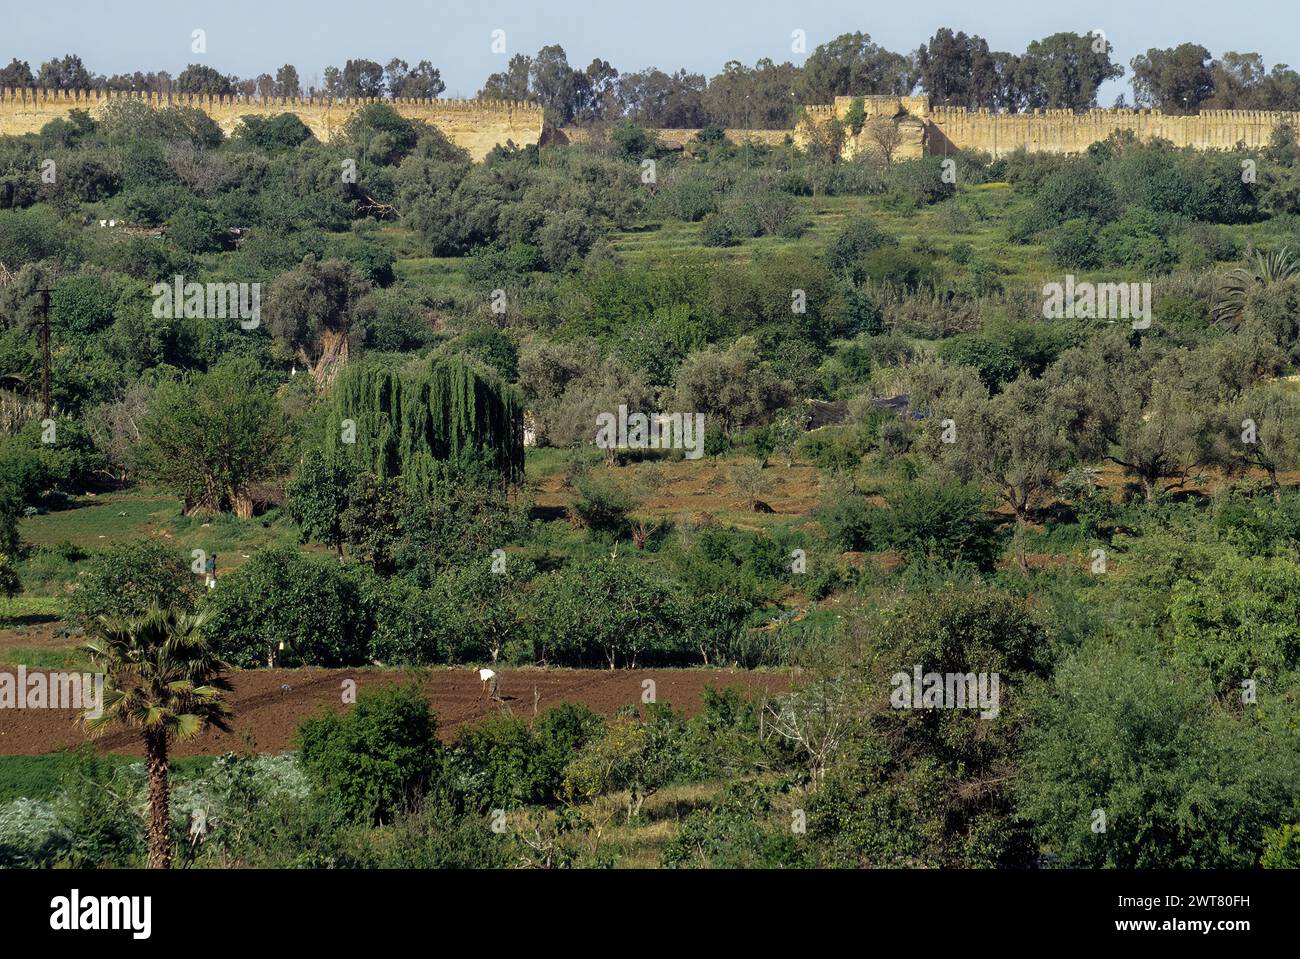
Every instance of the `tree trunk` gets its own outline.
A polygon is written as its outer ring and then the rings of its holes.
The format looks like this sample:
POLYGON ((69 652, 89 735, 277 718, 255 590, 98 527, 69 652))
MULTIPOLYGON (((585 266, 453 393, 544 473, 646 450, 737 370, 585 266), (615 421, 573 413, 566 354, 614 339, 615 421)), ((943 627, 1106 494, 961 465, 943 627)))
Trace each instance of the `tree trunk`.
POLYGON ((346 330, 338 330, 326 327, 321 334, 321 353, 315 364, 309 364, 309 371, 317 388, 322 390, 332 384, 340 369, 347 364, 349 357, 348 335, 346 330))
POLYGON ((167 733, 161 729, 145 730, 144 739, 147 761, 149 808, 148 821, 148 868, 170 869, 172 856, 170 830, 167 746, 167 733))
POLYGON ((1275 504, 1281 505, 1281 486, 1278 477, 1276 468, 1270 468, 1268 472, 1271 485, 1272 493, 1275 504))
POLYGON ((1027 575, 1028 571, 1025 548, 1026 522, 1023 509, 1016 509, 1015 553, 1017 564, 1022 574, 1027 575))
POLYGON ((254 502, 252 496, 246 491, 231 493, 231 500, 234 512, 237 518, 244 519, 251 519, 254 514, 254 502))
POLYGON ((1154 501, 1156 489, 1156 481, 1149 477, 1143 474, 1140 478, 1145 500, 1149 503, 1154 501))

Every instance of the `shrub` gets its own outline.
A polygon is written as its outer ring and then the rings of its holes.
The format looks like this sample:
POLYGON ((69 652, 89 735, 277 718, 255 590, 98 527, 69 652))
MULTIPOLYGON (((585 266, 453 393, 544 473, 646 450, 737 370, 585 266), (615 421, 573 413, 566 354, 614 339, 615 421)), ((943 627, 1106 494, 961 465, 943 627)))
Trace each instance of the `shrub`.
POLYGON ((1261 867, 1269 869, 1300 869, 1300 823, 1289 823, 1269 831, 1266 837, 1265 849, 1261 859, 1261 867))
POLYGON ((808 844, 792 831, 782 815, 774 810, 773 787, 757 783, 742 782, 728 784, 722 797, 707 809, 694 811, 686 818, 677 834, 664 846, 662 863, 669 868, 698 867, 732 869, 782 868, 808 868, 814 865, 808 844))
POLYGON ((452 752, 452 760, 457 773, 456 788, 463 793, 468 807, 483 812, 491 809, 554 802, 561 786, 564 770, 588 742, 601 735, 604 723, 599 716, 583 706, 564 704, 542 714, 532 728, 518 718, 502 716, 479 723, 462 731, 452 752))
POLYGON ((895 245, 897 240, 883 231, 870 219, 861 217, 850 220, 838 231, 827 246, 825 260, 828 269, 848 277, 854 282, 860 282, 865 272, 861 263, 866 255, 883 246, 895 245))
POLYGON ((526 723, 519 718, 503 715, 483 721, 461 730, 451 756, 453 768, 457 770, 456 790, 463 794, 467 807, 482 813, 494 808, 509 809, 545 801, 547 792, 546 774, 539 761, 538 747, 526 723))
POLYGON ((982 570, 992 569, 1001 549, 995 525, 988 515, 988 500, 977 487, 956 483, 924 481, 911 483, 890 494, 890 544, 910 561, 933 557, 949 562, 964 562, 982 570))
POLYGON ((352 822, 371 824, 390 822, 400 813, 413 809, 434 783, 442 765, 441 747, 436 736, 436 721, 427 698, 417 687, 391 687, 361 691, 354 706, 341 715, 327 709, 302 724, 295 739, 303 767, 318 793, 340 808, 352 822))
POLYGON ((167 237, 186 253, 197 254, 218 251, 224 247, 226 236, 221 224, 210 212, 191 202, 183 206, 167 219, 167 237))
POLYGON ((355 273, 374 286, 385 287, 393 283, 396 277, 395 270, 396 257, 390 249, 378 243, 351 234, 343 236, 330 236, 324 250, 327 258, 344 260, 349 263, 355 273))
POLYGON ((16 270, 24 264, 46 259, 60 259, 69 254, 76 240, 76 232, 49 207, 38 205, 25 210, 0 210, 0 262, 4 262, 10 270, 16 270))
POLYGON ((311 131, 296 114, 285 113, 267 117, 252 115, 244 116, 235 135, 255 145, 260 149, 270 152, 292 149, 314 138, 311 131))
POLYGON ((554 272, 565 268, 571 261, 585 257, 595 241, 596 235, 588 215, 578 210, 569 210, 551 214, 537 233, 538 244, 549 269, 554 272))
POLYGON ((891 531, 889 512, 870 503, 864 495, 846 494, 832 497, 817 511, 817 518, 823 529, 829 542, 839 549, 851 551, 874 551, 886 548, 890 541, 891 531))
POLYGON ((1175 245, 1180 263, 1188 269, 1199 271, 1206 270, 1221 262, 1234 261, 1241 253, 1232 234, 1218 226, 1201 223, 1192 223, 1183 228, 1175 241, 1175 245))
POLYGON ((689 222, 697 222, 716 209, 715 182, 711 176, 692 170, 682 172, 676 172, 662 190, 655 196, 654 203, 656 209, 666 216, 689 222))
POLYGON ((365 295, 357 303, 355 312, 363 327, 366 347, 377 352, 412 352, 429 342, 432 337, 429 321, 421 304, 412 301, 405 289, 394 288, 387 290, 375 290, 365 295))
POLYGON ((716 213, 711 213, 703 217, 701 232, 701 241, 705 246, 714 247, 728 247, 737 245, 740 241, 734 232, 730 220, 716 213))
POLYGON ((1261 704, 1258 720, 1237 718, 1207 701, 1205 681, 1153 650, 1096 639, 1059 665, 1037 708, 1018 777, 1018 810, 1065 866, 1090 868, 1243 869, 1258 863, 1267 829, 1296 819, 1299 770, 1295 751, 1283 745, 1293 734, 1261 704), (1097 808, 1106 811, 1106 831, 1093 829, 1097 808))
POLYGON ((863 451, 857 441, 857 437, 854 431, 832 427, 809 432, 796 443, 799 454, 809 459, 819 468, 835 473, 847 473, 853 471, 860 465, 863 451))
POLYGON ((936 203, 953 197, 956 191, 955 184, 944 181, 944 159, 936 156, 898 162, 890 167, 887 177, 887 197, 894 206, 904 209, 911 209, 936 203))
POLYGON ((629 821, 636 816, 649 796, 681 775, 684 765, 685 725, 681 717, 667 704, 651 704, 643 708, 644 715, 620 715, 606 725, 602 735, 589 741, 566 769, 561 790, 567 801, 591 801, 601 795, 624 790, 628 791, 627 816, 629 821))
POLYGON ((194 601, 193 580, 188 565, 180 552, 154 540, 138 539, 110 546, 90 558, 85 570, 81 572, 68 603, 70 621, 86 629, 101 615, 124 618, 141 615, 151 607, 191 609, 194 601))
POLYGON ((876 282, 912 291, 936 286, 941 276, 939 268, 935 264, 933 258, 893 246, 885 246, 870 252, 863 262, 863 272, 876 282))
POLYGON ((538 658, 558 665, 581 666, 595 665, 636 667, 656 663, 680 663, 691 653, 686 611, 680 599, 680 588, 675 584, 650 575, 624 562, 606 560, 574 564, 540 578, 533 599, 531 623, 538 658))
POLYGON ((1208 576, 1176 583, 1168 607, 1174 642, 1179 658, 1195 668, 1208 671, 1217 690, 1224 695, 1239 692, 1245 679, 1271 685, 1300 665, 1300 574, 1292 562, 1258 557, 1222 559, 1208 576))
POLYGON ((1119 205, 1114 189, 1095 162, 1081 157, 1043 178, 1034 195, 1034 209, 1044 228, 1076 219, 1081 219, 1103 225, 1114 217, 1119 205))
MULTIPOLYGON (((949 579, 913 591, 882 608, 874 601, 854 607, 844 617, 849 639, 870 649, 867 674, 876 676, 872 694, 893 697, 899 671, 907 678, 918 664, 925 671, 998 674, 997 721, 990 722, 973 709, 881 709, 854 726, 832 758, 824 784, 813 794, 808 810, 808 838, 821 847, 825 865, 852 866, 1008 867, 1029 865, 1037 851, 1029 825, 1016 815, 1012 803, 1013 779, 989 774, 1016 761, 1023 718, 1021 687, 1046 672, 1048 637, 1024 600, 987 587, 962 585, 949 579)), ((816 729, 816 711, 807 718, 816 729)))
POLYGON ((1061 266, 1083 269, 1089 269, 1100 265, 1101 255, 1098 246, 1098 236, 1094 225, 1088 220, 1081 218, 1073 218, 1047 233, 1046 243, 1053 260, 1061 266))
POLYGON ((76 334, 89 334, 97 332, 112 323, 115 304, 112 293, 107 284, 94 276, 81 275, 64 278, 58 281, 51 295, 50 302, 52 318, 51 326, 76 334))
POLYGON ((1098 250, 1101 257, 1107 264, 1139 269, 1148 274, 1167 272, 1177 260, 1177 255, 1166 238, 1167 223, 1147 210, 1131 209, 1124 212, 1118 219, 1102 228, 1098 235, 1098 250))
POLYGON ((64 776, 62 792, 56 805, 62 830, 68 838, 68 847, 60 859, 60 863, 75 869, 118 867, 137 865, 144 850, 144 824, 131 799, 140 785, 136 776, 141 767, 122 767, 88 750, 78 755, 75 767, 64 776))
POLYGON ((577 483, 578 497, 571 507, 573 514, 582 525, 591 531, 622 535, 627 525, 628 515, 634 504, 630 495, 610 483, 592 479, 589 475, 577 483))
POLYGON ((975 369, 981 380, 990 391, 996 390, 1003 384, 1015 378, 1019 370, 1017 358, 1009 347, 978 334, 964 334, 945 341, 938 354, 946 361, 975 369))
POLYGON ((269 547, 258 552, 244 566, 220 578, 217 587, 207 594, 202 607, 208 618, 207 633, 219 656, 237 667, 250 668, 264 665, 337 667, 367 663, 371 626, 356 579, 336 560, 305 555, 290 547, 269 547))
POLYGON ((562 782, 564 770, 577 754, 590 742, 603 734, 606 721, 587 707, 579 704, 563 703, 544 712, 534 725, 533 736, 537 746, 540 767, 543 773, 544 795, 546 801, 552 801, 557 797, 562 782))
POLYGON ((654 134, 649 130, 629 120, 620 120, 611 128, 610 139, 614 146, 619 157, 626 160, 638 160, 653 156, 656 145, 654 134))

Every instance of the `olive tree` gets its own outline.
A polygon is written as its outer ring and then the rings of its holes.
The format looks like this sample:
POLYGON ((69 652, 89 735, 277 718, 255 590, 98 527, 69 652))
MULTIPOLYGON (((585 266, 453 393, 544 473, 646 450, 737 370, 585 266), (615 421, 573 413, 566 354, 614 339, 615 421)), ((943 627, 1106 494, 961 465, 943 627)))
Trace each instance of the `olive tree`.
POLYGON ((972 400, 958 406, 953 415, 953 443, 939 446, 947 452, 947 459, 962 474, 991 486, 1000 500, 1013 511, 1016 521, 1016 562, 1022 571, 1027 570, 1024 541, 1026 522, 1031 510, 1055 485, 1070 462, 1071 453, 1066 408, 1058 403, 1050 384, 1023 375, 998 394, 987 398, 975 394, 972 400))
POLYGON ((1268 476, 1274 500, 1280 503, 1282 489, 1278 472, 1300 467, 1300 399, 1294 390, 1284 383, 1267 383, 1249 390, 1235 405, 1224 430, 1228 443, 1229 467, 1262 469, 1268 476))
POLYGON ((1192 468, 1211 459, 1209 436, 1215 413, 1213 401, 1197 394, 1187 381, 1187 352, 1162 353, 1148 345, 1134 351, 1118 336, 1066 352, 1045 377, 1056 392, 1075 453, 1082 459, 1109 459, 1138 480, 1146 501, 1154 500, 1163 479, 1173 479, 1181 483, 1192 468))
POLYGON ((268 326, 280 347, 304 363, 318 384, 328 384, 348 358, 352 308, 369 287, 366 281, 355 273, 346 261, 334 259, 317 262, 313 256, 307 256, 300 266, 277 277, 270 287, 266 309, 268 326))
POLYGON ((690 354, 683 360, 675 381, 675 400, 678 410, 703 413, 709 421, 716 421, 725 432, 767 422, 775 412, 788 404, 791 394, 791 385, 783 380, 760 358, 756 341, 750 337, 741 337, 726 349, 714 347, 690 354))

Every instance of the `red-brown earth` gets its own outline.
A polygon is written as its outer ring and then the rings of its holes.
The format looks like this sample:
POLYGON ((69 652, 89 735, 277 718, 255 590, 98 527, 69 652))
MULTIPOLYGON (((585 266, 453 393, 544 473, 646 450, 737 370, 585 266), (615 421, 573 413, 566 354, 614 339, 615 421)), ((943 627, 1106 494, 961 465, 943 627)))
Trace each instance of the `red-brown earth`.
MULTIPOLYGON (((622 706, 642 702, 643 680, 654 679, 656 699, 693 716, 701 709, 705 687, 732 688, 757 699, 782 693, 789 688, 789 673, 693 669, 667 670, 607 670, 525 669, 501 671, 501 703, 492 702, 483 691, 476 671, 467 668, 416 673, 371 669, 281 669, 241 671, 230 674, 233 689, 226 697, 232 711, 229 733, 211 729, 190 740, 173 743, 172 755, 216 755, 231 751, 277 752, 292 748, 293 735, 302 721, 323 707, 342 711, 344 680, 355 680, 358 691, 394 683, 417 681, 429 697, 438 719, 440 737, 449 742, 461 727, 503 712, 527 719, 534 713, 534 693, 538 713, 564 702, 581 704, 610 717, 622 706)), ((31 709, 0 709, 0 755, 36 755, 76 746, 88 741, 75 710, 31 709)), ((93 740, 101 752, 142 754, 138 731, 115 729, 93 740)), ((11 673, 14 666, 0 666, 11 673)))

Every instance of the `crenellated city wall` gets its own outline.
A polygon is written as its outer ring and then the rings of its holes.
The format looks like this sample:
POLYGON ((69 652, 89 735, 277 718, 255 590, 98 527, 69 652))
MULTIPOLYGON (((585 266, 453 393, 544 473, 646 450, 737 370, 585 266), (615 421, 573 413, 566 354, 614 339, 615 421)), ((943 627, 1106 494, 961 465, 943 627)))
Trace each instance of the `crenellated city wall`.
MULTIPOLYGON (((896 159, 929 154, 943 155, 960 150, 982 151, 998 158, 1022 148, 1032 152, 1079 153, 1117 131, 1132 131, 1140 140, 1164 139, 1179 147, 1230 151, 1240 143, 1251 149, 1265 146, 1276 126, 1287 121, 1300 127, 1300 112, 1206 110, 1194 115, 1169 115, 1145 109, 1093 109, 1079 114, 1069 110, 1037 110, 1021 113, 1001 113, 989 110, 931 106, 928 97, 861 97, 868 126, 876 118, 888 118, 901 128, 896 159)), ((803 125, 834 119, 844 122, 856 98, 838 96, 832 105, 805 107, 803 125)), ((866 131, 845 143, 846 157, 871 146, 866 131)), ((796 143, 803 140, 802 134, 796 133, 796 143)))
POLYGON ((438 128, 454 143, 467 150, 476 161, 482 160, 494 146, 512 141, 519 146, 538 143, 542 133, 543 111, 537 104, 504 101, 445 99, 409 99, 379 100, 363 98, 285 97, 254 98, 184 94, 156 94, 104 91, 60 91, 0 88, 0 134, 19 134, 37 132, 46 124, 79 108, 96 116, 110 101, 128 98, 143 101, 154 107, 185 106, 204 110, 228 135, 234 131, 243 116, 295 113, 321 141, 329 141, 357 109, 369 103, 386 102, 403 116, 427 122, 438 128))
MULTIPOLYGON (((1081 114, 1066 110, 1039 110, 1014 114, 931 106, 927 96, 871 96, 861 98, 865 123, 858 133, 847 136, 844 148, 846 158, 877 147, 871 125, 890 120, 899 128, 894 149, 895 160, 967 149, 1002 156, 1021 148, 1035 152, 1076 153, 1122 129, 1143 139, 1162 138, 1180 147, 1227 150, 1241 144, 1253 149, 1266 145, 1276 125, 1288 121, 1300 127, 1300 113, 1211 110, 1188 116, 1166 115, 1152 110, 1094 109, 1081 114)), ((543 131, 542 107, 526 102, 447 99, 411 99, 379 100, 361 98, 204 96, 188 94, 147 94, 109 91, 59 91, 0 88, 0 134, 36 133, 47 123, 79 108, 95 115, 114 99, 134 98, 155 107, 178 105, 202 109, 229 135, 243 116, 295 113, 320 140, 329 142, 353 112, 368 103, 386 102, 404 116, 431 123, 479 162, 497 145, 512 142, 521 146, 540 142, 543 131)), ((781 144, 788 136, 798 145, 806 144, 808 125, 847 120, 856 98, 838 96, 833 104, 806 106, 796 130, 727 130, 730 141, 781 144)), ((697 130, 657 130, 658 137, 665 145, 685 147, 697 130)), ((566 127, 565 140, 580 141, 589 133, 566 127)))
POLYGON ((939 107, 932 109, 928 118, 926 152, 941 154, 958 149, 978 150, 999 157, 1023 147, 1030 152, 1079 153, 1117 131, 1130 131, 1142 140, 1164 139, 1179 147, 1230 151, 1240 143, 1251 149, 1266 146, 1275 127, 1282 122, 1300 123, 1300 114, 1263 111, 1207 110, 1195 115, 1175 116, 1148 110, 1118 109, 1095 109, 1079 114, 1064 110, 1049 110, 1012 114, 939 107))

